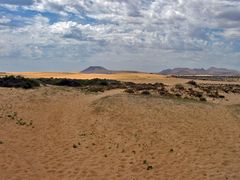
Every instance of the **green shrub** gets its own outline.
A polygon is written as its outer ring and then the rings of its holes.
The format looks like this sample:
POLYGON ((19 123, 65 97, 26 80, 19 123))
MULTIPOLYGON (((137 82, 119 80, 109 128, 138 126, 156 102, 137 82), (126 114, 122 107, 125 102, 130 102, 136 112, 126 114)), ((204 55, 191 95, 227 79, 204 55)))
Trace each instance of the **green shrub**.
POLYGON ((10 87, 19 88, 30 89, 35 87, 39 87, 40 85, 40 84, 37 80, 21 77, 23 76, 6 76, 1 78, 0 79, 0 87, 10 87))
POLYGON ((87 91, 92 92, 97 92, 95 93, 100 92, 104 92, 104 88, 100 86, 89 86, 87 89, 87 91))
POLYGON ((89 86, 99 86, 115 87, 123 87, 123 84, 119 81, 114 80, 100 79, 97 78, 88 80, 76 79, 68 79, 50 78, 42 78, 38 79, 38 81, 45 85, 49 85, 64 86, 74 87, 89 86))
POLYGON ((123 92, 125 92, 129 94, 134 94, 134 90, 132 89, 127 89, 123 92))
POLYGON ((151 93, 150 92, 145 90, 146 91, 142 91, 141 94, 144 95, 150 95, 151 93))
POLYGON ((200 97, 200 101, 206 102, 208 100, 204 97, 200 97))
POLYGON ((189 81, 186 83, 194 86, 197 86, 197 83, 195 81, 191 80, 192 81, 189 81))
POLYGON ((147 170, 149 170, 153 169, 153 166, 149 166, 148 165, 147 170))
POLYGON ((184 90, 185 89, 183 85, 181 84, 177 84, 176 83, 175 88, 179 90, 184 90))

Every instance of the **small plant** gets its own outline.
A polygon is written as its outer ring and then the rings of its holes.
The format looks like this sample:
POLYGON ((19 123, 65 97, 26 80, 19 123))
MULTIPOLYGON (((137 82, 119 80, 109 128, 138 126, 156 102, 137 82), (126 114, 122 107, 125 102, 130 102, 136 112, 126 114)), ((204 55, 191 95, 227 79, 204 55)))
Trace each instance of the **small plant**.
POLYGON ((177 84, 176 83, 175 88, 179 90, 184 90, 185 89, 183 85, 181 84, 177 84))
POLYGON ((200 97, 200 101, 206 102, 208 100, 204 97, 200 97))
POLYGON ((189 81, 186 83, 194 86, 197 86, 197 83, 195 81, 191 80, 192 81, 189 81))
POLYGON ((12 119, 13 120, 17 118, 17 113, 15 112, 11 113, 13 114, 8 114, 7 117, 12 119))
POLYGON ((219 95, 219 98, 223 98, 222 99, 226 97, 223 95, 219 95))
POLYGON ((32 126, 33 129, 35 127, 31 125, 33 125, 33 121, 32 120, 28 123, 21 118, 19 119, 16 118, 16 124, 20 126, 26 126, 24 125, 28 126, 32 126))
POLYGON ((28 126, 32 126, 33 122, 32 121, 32 119, 29 124, 28 125, 28 126))
POLYGON ((149 170, 153 169, 153 166, 149 166, 148 165, 147 170, 149 170))
POLYGON ((219 98, 219 94, 218 91, 210 91, 208 94, 209 97, 214 98, 219 98))
POLYGON ((146 165, 147 165, 147 170, 149 170, 153 169, 153 166, 149 165, 149 164, 146 159, 145 161, 144 159, 143 164, 146 165))
POLYGON ((175 96, 177 97, 181 97, 181 94, 180 93, 176 93, 175 96))
POLYGON ((27 124, 23 119, 17 119, 16 122, 17 125, 23 126, 27 124))
POLYGON ((73 144, 73 148, 77 148, 77 145, 75 144, 73 144))
POLYGON ((132 89, 127 89, 123 92, 125 92, 129 94, 134 94, 134 90, 132 89))
POLYGON ((150 95, 151 93, 149 91, 145 90, 146 91, 142 91, 141 94, 144 95, 150 95))
POLYGON ((87 91, 92 92, 96 92, 94 93, 100 92, 104 92, 104 87, 98 86, 91 86, 87 88, 87 91))
POLYGON ((3 141, 0 140, 0 145, 3 144, 3 141))
POLYGON ((192 95, 196 97, 202 98, 201 97, 203 96, 203 92, 195 91, 193 91, 192 95))

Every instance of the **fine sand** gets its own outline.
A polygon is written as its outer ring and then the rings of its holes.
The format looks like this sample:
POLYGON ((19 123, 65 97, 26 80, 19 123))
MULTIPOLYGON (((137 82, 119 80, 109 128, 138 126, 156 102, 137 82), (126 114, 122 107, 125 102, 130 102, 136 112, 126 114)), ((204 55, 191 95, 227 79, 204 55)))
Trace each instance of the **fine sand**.
MULTIPOLYGON (((157 96, 129 95, 120 90, 113 90, 95 94, 85 93, 75 88, 47 86, 29 90, 6 88, 0 88, 0 179, 6 180, 13 179, 35 180, 44 179, 54 180, 65 179, 92 179, 103 180, 107 179, 132 180, 145 179, 182 180, 197 179, 224 180, 240 180, 240 104, 239 97, 229 98, 232 103, 213 103, 171 98, 162 98, 157 96)), ((158 78, 162 79, 167 82, 167 77, 150 74, 151 78, 147 79, 140 74, 132 74, 130 78, 126 76, 127 81, 154 82, 158 78)), ((110 79, 115 76, 120 80, 124 80, 124 73, 120 77, 112 74, 110 79)))
MULTIPOLYGON (((128 81, 138 83, 154 83, 159 82, 163 83, 167 85, 172 85, 180 83, 185 83, 189 81, 189 79, 182 79, 158 74, 142 73, 128 73, 108 74, 92 74, 76 73, 46 72, 10 72, 8 73, 0 73, 0 76, 13 75, 19 75, 30 78, 51 78, 51 77, 55 78, 59 78, 80 79, 91 79, 95 78, 106 79, 110 79, 122 81, 128 81)), ((208 81, 214 84, 221 83, 229 83, 236 84, 240 83, 240 82, 232 82, 212 81, 208 81)), ((200 80, 195 80, 199 83, 204 83, 207 81, 200 80)))

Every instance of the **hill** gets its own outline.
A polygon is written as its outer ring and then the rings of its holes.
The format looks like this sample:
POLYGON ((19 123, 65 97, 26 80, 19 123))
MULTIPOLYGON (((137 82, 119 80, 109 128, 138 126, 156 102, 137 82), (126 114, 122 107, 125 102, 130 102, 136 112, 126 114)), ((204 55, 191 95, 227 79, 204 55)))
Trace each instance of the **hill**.
POLYGON ((86 69, 80 72, 83 72, 81 73, 94 74, 92 73, 97 74, 111 74, 114 72, 111 70, 109 70, 103 67, 99 66, 91 66, 86 69))
POLYGON ((123 73, 141 73, 137 71, 118 70, 110 70, 105 68, 101 66, 91 66, 86 69, 82 71, 81 72, 81 73, 92 74, 108 74, 123 73))

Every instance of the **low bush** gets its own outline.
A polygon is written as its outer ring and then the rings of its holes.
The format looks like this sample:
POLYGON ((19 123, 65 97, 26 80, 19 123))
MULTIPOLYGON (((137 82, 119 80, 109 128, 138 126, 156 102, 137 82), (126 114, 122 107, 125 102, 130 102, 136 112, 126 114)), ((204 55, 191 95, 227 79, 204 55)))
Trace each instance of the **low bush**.
POLYGON ((226 97, 223 95, 219 95, 218 97, 223 99, 224 98, 226 97))
POLYGON ((180 97, 183 96, 179 93, 176 93, 175 95, 176 97, 180 97))
POLYGON ((206 102, 208 100, 204 97, 200 97, 200 101, 206 102))
POLYGON ((142 91, 141 94, 144 95, 150 95, 151 93, 150 92, 145 90, 146 91, 142 91))
POLYGON ((203 96, 203 92, 196 91, 192 91, 191 94, 193 96, 200 98, 203 96))
POLYGON ((181 84, 177 84, 176 83, 175 88, 179 90, 184 90, 185 89, 183 85, 181 84))
POLYGON ((147 168, 147 170, 149 170, 154 169, 152 168, 154 167, 149 165, 147 168))
POLYGON ((189 81, 186 83, 194 86, 197 86, 197 83, 195 81, 191 80, 192 81, 189 81))
POLYGON ((29 89, 33 88, 41 86, 40 85, 40 84, 37 80, 21 77, 23 76, 6 76, 1 78, 0 79, 0 87, 9 87, 20 88, 29 89))
POLYGON ((134 94, 134 90, 132 89, 127 89, 123 92, 125 92, 129 94, 134 94))
POLYGON ((41 78, 37 80, 45 85, 49 85, 64 86, 74 87, 89 86, 96 86, 113 87, 121 87, 123 86, 121 82, 119 81, 114 80, 100 79, 97 78, 88 80, 82 79, 67 79, 49 78, 41 78))
POLYGON ((90 86, 85 89, 89 92, 97 92, 95 93, 100 92, 104 92, 105 88, 104 90, 104 87, 98 86, 90 86))

